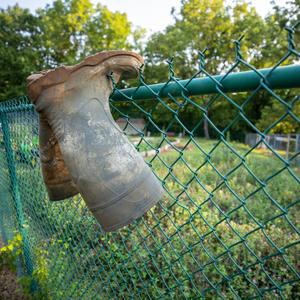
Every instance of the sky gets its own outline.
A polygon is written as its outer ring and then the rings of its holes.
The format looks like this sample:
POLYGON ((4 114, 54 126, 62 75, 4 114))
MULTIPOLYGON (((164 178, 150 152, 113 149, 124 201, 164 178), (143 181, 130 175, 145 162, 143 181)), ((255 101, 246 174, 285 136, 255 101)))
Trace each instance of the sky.
MULTIPOLYGON (((178 10, 180 6, 180 0, 99 0, 91 0, 95 3, 99 2, 107 6, 112 11, 118 10, 127 13, 129 20, 135 25, 146 28, 149 35, 153 32, 163 30, 168 25, 173 23, 173 19, 170 13, 173 6, 178 10)), ((33 11, 39 7, 43 7, 48 3, 52 3, 52 0, 0 0, 0 7, 5 9, 8 5, 12 5, 18 2, 22 8, 23 7, 29 8, 33 11)), ((252 0, 253 5, 256 7, 258 12, 263 16, 271 9, 270 0, 252 0)), ((287 0, 277 0, 277 3, 284 4, 287 0)))

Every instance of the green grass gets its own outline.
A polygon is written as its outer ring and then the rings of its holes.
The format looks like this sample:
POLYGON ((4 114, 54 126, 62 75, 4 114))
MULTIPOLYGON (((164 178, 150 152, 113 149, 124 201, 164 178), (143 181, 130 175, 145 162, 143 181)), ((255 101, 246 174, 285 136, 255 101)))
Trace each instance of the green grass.
MULTIPOLYGON (((285 208, 297 200, 296 195, 300 195, 300 186, 299 182, 300 172, 299 167, 292 166, 287 170, 285 163, 278 158, 270 150, 254 150, 250 151, 250 147, 240 143, 229 143, 233 150, 221 142, 196 138, 195 142, 182 141, 179 149, 175 148, 169 152, 161 154, 152 161, 148 158, 160 179, 165 182, 165 186, 172 196, 176 197, 180 195, 186 204, 196 209, 198 205, 205 206, 209 205, 211 209, 218 215, 227 214, 232 220, 252 223, 255 222, 267 224, 274 216, 282 214, 285 208)), ((289 215, 297 226, 299 221, 296 217, 297 204, 289 209, 289 215)))
MULTIPOLYGON (((195 299, 201 295, 208 299, 224 298, 228 299, 261 297, 266 299, 287 298, 295 299, 300 297, 299 286, 296 282, 299 265, 299 218, 296 214, 299 210, 298 197, 300 193, 299 177, 300 170, 294 166, 288 167, 268 150, 252 150, 242 143, 228 142, 233 150, 221 141, 197 139, 189 143, 187 139, 183 139, 172 150, 147 157, 147 161, 164 185, 166 192, 161 202, 135 223, 117 232, 104 234, 79 197, 51 204, 47 199, 39 167, 18 161, 16 167, 26 219, 26 225, 37 268, 41 265, 44 274, 43 283, 53 299, 88 298, 110 299, 130 298, 133 293, 137 299, 153 299, 158 298, 195 299)), ((165 141, 162 137, 143 138, 137 146, 141 152, 171 143, 174 139, 165 141)))
MULTIPOLYGON (((135 146, 136 148, 139 152, 143 152, 148 151, 155 150, 166 145, 168 145, 167 144, 163 138, 163 137, 156 136, 150 137, 145 137, 143 138, 131 136, 129 139, 135 146)), ((176 139, 175 137, 171 137, 167 140, 171 143, 177 140, 176 139)))

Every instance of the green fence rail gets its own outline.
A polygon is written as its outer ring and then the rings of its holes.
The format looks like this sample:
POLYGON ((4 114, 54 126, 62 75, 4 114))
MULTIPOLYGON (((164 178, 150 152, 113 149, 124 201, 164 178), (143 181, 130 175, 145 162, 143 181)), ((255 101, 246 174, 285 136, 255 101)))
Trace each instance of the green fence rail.
POLYGON ((37 290, 43 290, 47 299, 218 299, 295 299, 300 297, 300 242, 299 235, 300 181, 299 146, 289 147, 288 153, 270 146, 267 138, 273 129, 288 121, 300 129, 300 75, 299 54, 293 41, 296 27, 288 28, 288 48, 282 58, 269 69, 259 70, 244 60, 240 48, 240 40, 236 41, 236 61, 227 73, 212 77, 205 68, 204 53, 200 52, 199 71, 189 80, 180 80, 174 75, 173 60, 168 61, 171 76, 166 83, 147 85, 141 71, 137 88, 118 89, 110 75, 114 88, 110 103, 114 118, 123 120, 120 125, 161 181, 165 191, 163 199, 144 216, 125 228, 113 233, 104 233, 89 211, 80 196, 54 203, 48 200, 40 169, 38 143, 38 117, 26 96, 0 104, 0 236, 5 243, 17 232, 23 236, 24 270, 37 281, 37 290), (255 123, 253 115, 256 106, 251 104, 261 101, 262 97, 278 104, 280 114, 276 116, 263 128, 255 123), (253 147, 241 142, 246 132, 258 134, 259 138, 253 147), (230 112, 230 117, 215 119, 223 111, 230 112), (202 137, 205 131, 210 133, 211 139, 202 137))

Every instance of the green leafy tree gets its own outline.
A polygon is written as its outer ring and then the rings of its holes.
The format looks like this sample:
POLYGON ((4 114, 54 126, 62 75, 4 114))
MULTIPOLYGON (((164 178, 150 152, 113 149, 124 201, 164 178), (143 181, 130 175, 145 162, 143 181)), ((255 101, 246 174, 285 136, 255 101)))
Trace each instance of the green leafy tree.
POLYGON ((44 9, 37 9, 37 15, 40 21, 41 38, 43 46, 41 50, 47 67, 52 67, 61 63, 72 64, 78 59, 79 53, 83 46, 83 37, 86 24, 93 12, 93 6, 90 0, 57 0, 53 2, 52 6, 47 5, 44 9))
MULTIPOLYGON (((300 0, 291 0, 284 6, 277 5, 273 2, 274 13, 267 15, 266 22, 269 27, 266 39, 267 44, 272 45, 262 50, 262 57, 260 63, 263 67, 269 67, 273 65, 281 59, 287 51, 288 47, 287 31, 285 29, 286 26, 292 26, 298 23, 299 24, 300 16, 300 0)), ((269 131, 269 133, 281 133, 285 134, 299 132, 299 127, 295 119, 290 116, 287 116, 283 119, 279 121, 280 118, 285 115, 287 109, 275 99, 271 99, 269 95, 269 101, 261 101, 258 111, 259 111, 259 117, 255 125, 262 131, 266 129, 278 120, 278 121, 269 131)), ((294 99, 297 95, 297 90, 291 90, 289 91, 277 91, 278 95, 287 102, 290 103, 289 99, 294 99)), ((294 46, 298 52, 299 51, 300 45, 300 26, 298 26, 294 32, 294 46)), ((294 101, 292 107, 293 115, 299 118, 300 114, 300 106, 299 101, 294 101)), ((292 55, 281 64, 284 65, 294 63, 298 60, 292 55)))
POLYGON ((61 64, 74 64, 85 56, 100 51, 115 49, 141 49, 140 41, 145 31, 140 28, 134 29, 126 14, 118 12, 112 12, 105 6, 99 4, 95 5, 89 0, 56 0, 52 4, 38 9, 34 15, 29 10, 21 8, 17 5, 0 10, 0 65, 1 69, 0 80, 0 99, 4 100, 25 93, 26 77, 33 72, 55 67, 61 64))
MULTIPOLYGON (((205 53, 207 57, 205 67, 210 74, 218 74, 227 71, 235 60, 235 47, 232 39, 238 39, 243 33, 246 36, 241 44, 241 51, 245 60, 251 60, 257 67, 261 67, 261 49, 265 42, 265 36, 267 36, 270 29, 264 20, 253 7, 244 1, 236 1, 234 5, 230 6, 226 6, 224 0, 214 0, 210 1, 198 0, 182 0, 180 10, 177 14, 172 12, 175 19, 175 24, 167 27, 165 31, 161 33, 157 33, 152 36, 146 46, 145 53, 148 64, 146 71, 147 78, 151 78, 151 82, 165 81, 168 75, 168 67, 163 61, 171 56, 174 57, 174 68, 176 76, 183 78, 188 78, 199 70, 199 51, 209 47, 205 53)), ((215 114, 214 109, 218 109, 219 105, 212 107, 208 106, 210 96, 196 98, 195 100, 198 104, 207 109, 207 116, 213 120, 217 125, 222 125, 224 120, 228 120, 233 117, 230 105, 223 99, 217 101, 223 101, 222 106, 227 109, 222 110, 222 114, 215 114)), ((190 110, 187 105, 181 112, 181 119, 192 127, 196 125, 199 119, 203 118, 203 129, 205 136, 209 138, 209 125, 206 117, 204 119, 198 110, 194 109, 195 113, 191 115, 190 110)), ((254 101, 247 108, 249 112, 256 111, 253 107, 259 102, 254 101)), ((243 65, 239 65, 235 71, 249 69, 243 65)), ((162 110, 157 110, 157 114, 162 113, 162 110)), ((159 119, 164 119, 162 114, 159 119)), ((242 98, 246 95, 238 95, 242 98)))
POLYGON ((42 68, 42 58, 39 51, 41 46, 39 38, 39 32, 38 27, 39 21, 36 17, 32 15, 28 9, 24 9, 16 5, 5 9, 0 9, 0 66, 1 70, 0 75, 0 99, 11 98, 24 93, 26 83, 25 79, 32 70, 36 70, 42 68))
POLYGON ((270 104, 266 106, 262 109, 261 116, 260 120, 259 120, 256 125, 262 132, 271 126, 270 130, 266 133, 276 134, 275 133, 285 134, 294 133, 299 133, 300 131, 299 121, 300 111, 300 102, 298 101, 293 102, 292 108, 292 112, 294 116, 298 117, 298 120, 290 115, 286 115, 288 109, 277 100, 275 98, 270 104), (286 116, 283 119, 282 116, 286 116))
POLYGON ((88 21, 86 25, 86 33, 85 54, 89 54, 100 50, 123 49, 130 49, 130 44, 128 38, 131 34, 131 23, 129 22, 125 13, 116 12, 112 12, 105 6, 100 5, 102 4, 97 4, 95 11, 93 15, 88 21))

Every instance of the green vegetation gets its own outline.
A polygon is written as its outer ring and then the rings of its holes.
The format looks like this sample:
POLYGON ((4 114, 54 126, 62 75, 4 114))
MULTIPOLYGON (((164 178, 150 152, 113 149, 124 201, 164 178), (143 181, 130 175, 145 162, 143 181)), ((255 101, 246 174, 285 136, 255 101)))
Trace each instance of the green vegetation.
MULTIPOLYGON (((79 197, 56 203, 49 203, 46 197, 39 170, 19 163, 17 171, 28 222, 28 235, 43 255, 36 254, 40 261, 35 272, 42 273, 43 287, 49 292, 48 299, 93 297, 96 293, 102 299, 129 297, 133 294, 142 298, 180 297, 194 298, 199 292, 208 299, 216 299, 217 295, 229 299, 254 297, 259 295, 265 299, 272 299, 278 296, 295 299, 300 296, 299 285, 294 285, 296 271, 299 267, 299 236, 295 228, 299 228, 298 208, 296 198, 300 191, 299 183, 292 175, 300 176, 299 168, 287 167, 268 150, 252 150, 246 145, 234 142, 228 142, 237 152, 232 151, 225 143, 215 140, 197 139, 189 143, 184 138, 175 149, 147 158, 157 176, 162 180, 167 192, 161 202, 136 223, 115 233, 105 234, 98 230, 98 226, 79 197), (35 182, 34 188, 29 182, 35 182), (241 160, 237 154, 246 159, 241 160)), ((163 138, 145 138, 149 144, 158 145, 163 138)), ((140 148, 146 143, 142 138, 140 148)))
MULTIPOLYGON (((24 275, 18 278, 18 282, 19 282, 22 288, 21 292, 26 295, 26 299, 38 300, 39 299, 48 299, 47 282, 47 260, 45 256, 46 251, 36 247, 35 252, 36 263, 34 272, 33 272, 32 276, 24 275)), ((20 233, 15 233, 12 239, 8 241, 7 245, 0 247, 0 272, 5 269, 9 269, 15 273, 17 272, 17 261, 21 262, 24 258, 24 244, 20 233)), ((16 291, 9 291, 13 293, 16 291)))
MULTIPOLYGON (((124 13, 110 11, 107 7, 100 4, 95 5, 89 0, 55 0, 53 4, 39 9, 34 13, 17 5, 0 10, 0 86, 0 101, 15 97, 25 93, 26 77, 31 73, 65 64, 74 64, 86 56, 103 50, 120 49, 134 50, 143 55, 146 61, 145 76, 148 83, 165 82, 168 78, 168 65, 165 61, 173 57, 176 77, 186 79, 198 72, 201 63, 211 75, 226 72, 234 62, 235 58, 233 39, 238 39, 241 35, 245 35, 241 45, 241 52, 244 59, 257 69, 271 67, 284 56, 288 48, 287 33, 283 28, 296 23, 299 18, 300 5, 299 0, 290 0, 286 6, 273 5, 273 10, 263 19, 252 5, 243 0, 234 1, 230 5, 222 0, 182 0, 179 11, 172 11, 175 22, 164 30, 153 34, 146 41, 144 37, 145 30, 132 25, 124 13), (201 56, 205 51, 205 61, 201 56), (200 56, 199 50, 204 51, 200 56)), ((276 104, 268 92, 261 90, 244 109, 248 118, 263 131, 287 109, 284 105, 276 104)), ((206 109, 216 126, 224 128, 224 124, 234 116, 235 110, 222 96, 216 105, 209 105, 210 100, 209 96, 195 97, 195 102, 206 109)), ((286 117, 271 131, 282 133, 299 131, 299 124, 290 117, 286 117)), ((194 127, 194 120, 198 120, 201 112, 187 105, 181 112, 181 118, 188 127, 194 127)), ((197 135, 215 138, 214 132, 205 119, 197 135)), ((240 126, 230 129, 232 136, 241 136, 247 131, 252 131, 251 127, 241 123, 240 126)), ((163 127, 168 121, 165 117, 165 110, 160 108, 155 112, 157 124, 163 127)), ((294 90, 277 94, 288 102, 297 94, 294 90)), ((248 95, 244 92, 234 97, 239 104, 243 103, 248 95)), ((294 49, 299 49, 299 30, 295 31, 294 49)), ((292 54, 282 64, 295 63, 296 59, 292 54)), ((244 65, 239 65, 234 71, 250 69, 244 65)), ((299 101, 293 104, 295 112, 299 111, 299 101)), ((122 81, 121 87, 129 83, 122 81)))
POLYGON ((61 64, 73 64, 86 56, 102 50, 121 49, 125 48, 129 49, 133 47, 129 42, 130 38, 134 40, 142 31, 138 28, 133 28, 126 15, 119 12, 112 12, 100 4, 95 5, 89 0, 58 0, 44 8, 38 9, 33 15, 28 9, 24 9, 17 5, 0 10, 0 53, 2 58, 0 62, 2 70, 0 74, 0 99, 5 100, 25 93, 26 77, 34 72, 55 67, 61 64))
MULTIPOLYGON (((284 153, 269 149, 250 148, 240 142, 244 134, 257 128, 262 134, 299 132, 299 89, 271 91, 269 86, 256 93, 215 94, 211 96, 173 97, 143 101, 110 102, 114 118, 145 118, 146 129, 155 136, 147 137, 140 131, 140 137, 130 138, 140 152, 156 150, 144 158, 160 180, 166 191, 162 200, 142 218, 115 233, 104 233, 79 195, 59 202, 49 202, 38 161, 37 117, 32 110, 17 112, 13 108, 27 101, 26 97, 7 104, 10 136, 16 172, 13 188, 7 163, 2 129, 0 147, 0 192, 1 196, 0 217, 1 235, 11 237, 15 230, 17 218, 22 214, 22 227, 27 234, 31 258, 34 264, 32 277, 23 277, 23 287, 37 299, 128 299, 134 297, 138 299, 196 299, 202 297, 206 299, 283 298, 300 299, 299 278, 299 219, 300 169, 295 163, 297 155, 294 151, 288 160, 283 159, 284 153), (166 135, 172 133, 186 135, 175 145, 176 138, 166 135), (16 213, 14 195, 20 196, 21 204, 16 213), (168 151, 158 151, 168 144, 168 151)), ((65 64, 73 64, 85 56, 102 50, 129 49, 139 51, 146 59, 145 77, 147 83, 167 81, 170 74, 177 78, 200 77, 199 68, 211 74, 226 72, 235 61, 234 55, 240 55, 257 69, 274 66, 282 58, 282 64, 295 63, 299 55, 299 26, 294 28, 293 37, 286 38, 285 25, 290 25, 299 20, 300 0, 291 0, 286 7, 274 6, 274 10, 263 19, 251 5, 242 0, 235 1, 230 6, 221 0, 182 0, 180 10, 172 13, 176 21, 162 32, 153 34, 146 42, 142 43, 143 29, 135 29, 123 13, 109 11, 106 6, 92 4, 91 0, 57 0, 33 13, 16 5, 0 11, 0 98, 4 99, 25 92, 25 79, 30 72, 65 64), (231 39, 238 39, 242 33, 246 35, 239 45, 241 52, 234 51, 231 39)), ((22 242, 18 236, 4 249, 1 263, 14 262, 21 249, 22 242)), ((233 71, 249 70, 247 63, 241 61, 233 71)), ((122 81, 120 87, 135 83, 122 81)))
POLYGON ((16 272, 16 262, 17 258, 21 255, 22 251, 22 237, 20 234, 16 234, 13 239, 8 242, 8 244, 0 248, 0 271, 5 267, 7 267, 12 270, 16 272))

